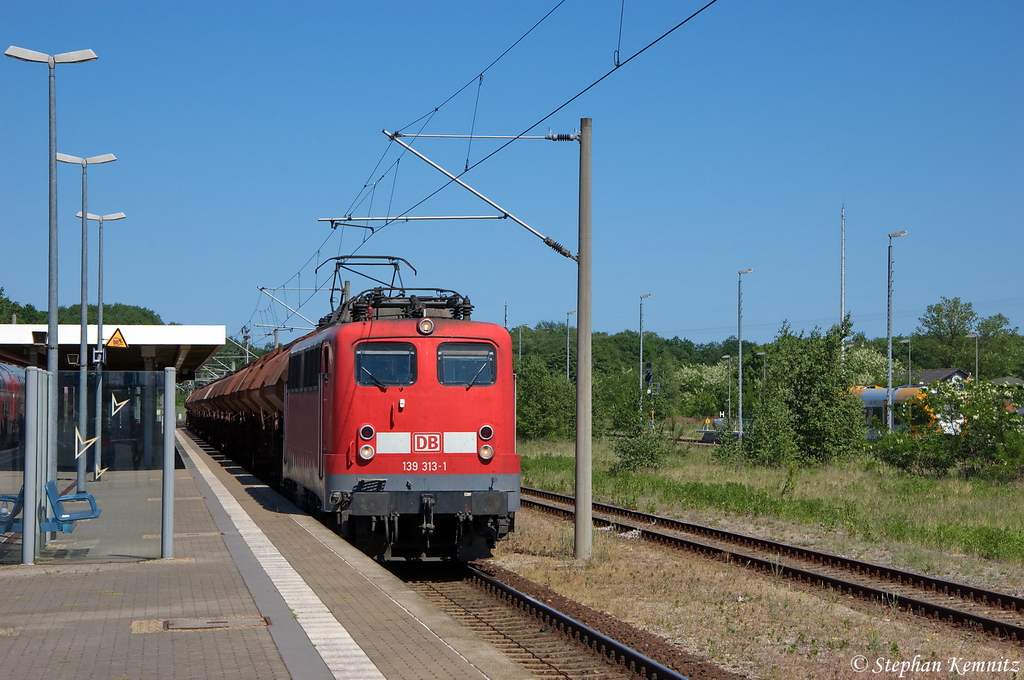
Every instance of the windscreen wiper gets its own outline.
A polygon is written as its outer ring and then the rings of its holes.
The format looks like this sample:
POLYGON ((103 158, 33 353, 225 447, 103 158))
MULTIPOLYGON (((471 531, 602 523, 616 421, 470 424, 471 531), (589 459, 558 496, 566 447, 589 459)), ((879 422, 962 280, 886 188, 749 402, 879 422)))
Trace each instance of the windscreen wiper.
POLYGON ((362 365, 360 370, 365 371, 375 385, 383 392, 387 392, 387 386, 375 376, 372 373, 369 369, 362 365))
POLYGON ((466 386, 467 391, 472 387, 481 373, 486 366, 487 368, 487 363, 483 362, 480 367, 476 373, 466 386))

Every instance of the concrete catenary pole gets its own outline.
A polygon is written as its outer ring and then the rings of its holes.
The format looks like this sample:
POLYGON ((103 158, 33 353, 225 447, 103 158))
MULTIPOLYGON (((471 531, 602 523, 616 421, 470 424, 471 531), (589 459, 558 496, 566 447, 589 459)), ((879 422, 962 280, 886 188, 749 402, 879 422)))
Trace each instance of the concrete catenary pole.
POLYGON ((592 366, 591 326, 591 149, 592 119, 582 118, 580 136, 579 219, 577 349, 576 459, 575 528, 575 558, 581 561, 590 559, 592 554, 592 366))

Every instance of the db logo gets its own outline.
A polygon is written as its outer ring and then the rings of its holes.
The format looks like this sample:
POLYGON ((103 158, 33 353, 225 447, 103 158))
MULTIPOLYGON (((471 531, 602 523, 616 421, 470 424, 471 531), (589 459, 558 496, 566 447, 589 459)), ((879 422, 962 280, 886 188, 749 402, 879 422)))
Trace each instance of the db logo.
POLYGON ((442 451, 442 437, 441 433, 413 433, 413 452, 418 453, 438 453, 442 451))

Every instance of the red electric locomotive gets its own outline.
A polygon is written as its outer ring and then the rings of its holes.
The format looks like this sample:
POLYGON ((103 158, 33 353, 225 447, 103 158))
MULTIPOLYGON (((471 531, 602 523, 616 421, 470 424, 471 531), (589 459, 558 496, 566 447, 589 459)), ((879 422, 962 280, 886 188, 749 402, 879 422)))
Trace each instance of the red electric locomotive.
POLYGON ((496 541, 512 530, 519 505, 519 458, 515 450, 515 394, 510 335, 502 326, 472 321, 469 300, 449 290, 377 288, 348 299, 311 334, 247 367, 247 376, 229 375, 227 387, 208 386, 189 397, 190 423, 199 433, 258 447, 267 442, 279 450, 264 454, 238 452, 259 467, 259 460, 267 461, 288 494, 337 523, 343 536, 379 559, 474 559, 488 556, 496 541), (283 405, 279 414, 267 413, 275 393, 283 405), (260 428, 264 434, 243 433, 238 428, 260 428), (274 365, 287 361, 284 372, 274 365), (266 432, 279 427, 281 436, 266 432))
POLYGON ((23 440, 22 428, 24 424, 25 410, 25 395, 24 370, 11 366, 0 364, 0 452, 20 446, 23 440))

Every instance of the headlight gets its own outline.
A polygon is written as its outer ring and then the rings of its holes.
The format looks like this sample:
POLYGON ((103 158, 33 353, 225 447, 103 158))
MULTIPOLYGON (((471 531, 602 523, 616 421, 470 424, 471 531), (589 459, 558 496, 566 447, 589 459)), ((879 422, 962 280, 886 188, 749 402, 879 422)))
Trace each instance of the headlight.
POLYGON ((367 444, 360 447, 359 452, 359 456, 362 460, 367 461, 371 460, 374 456, 375 452, 373 447, 367 444))
POLYGON ((359 433, 360 438, 366 441, 373 439, 375 432, 374 428, 370 425, 365 425, 360 428, 359 433))
POLYGON ((478 435, 481 439, 485 441, 489 440, 493 437, 494 433, 494 429, 488 425, 484 425, 478 430, 478 435))
POLYGON ((420 333, 424 335, 428 335, 432 333, 434 329, 434 322, 429 318, 423 318, 419 320, 417 325, 417 329, 420 333))
POLYGON ((493 458, 494 450, 492 446, 488 445, 483 445, 479 450, 478 454, 481 460, 488 461, 493 458))

